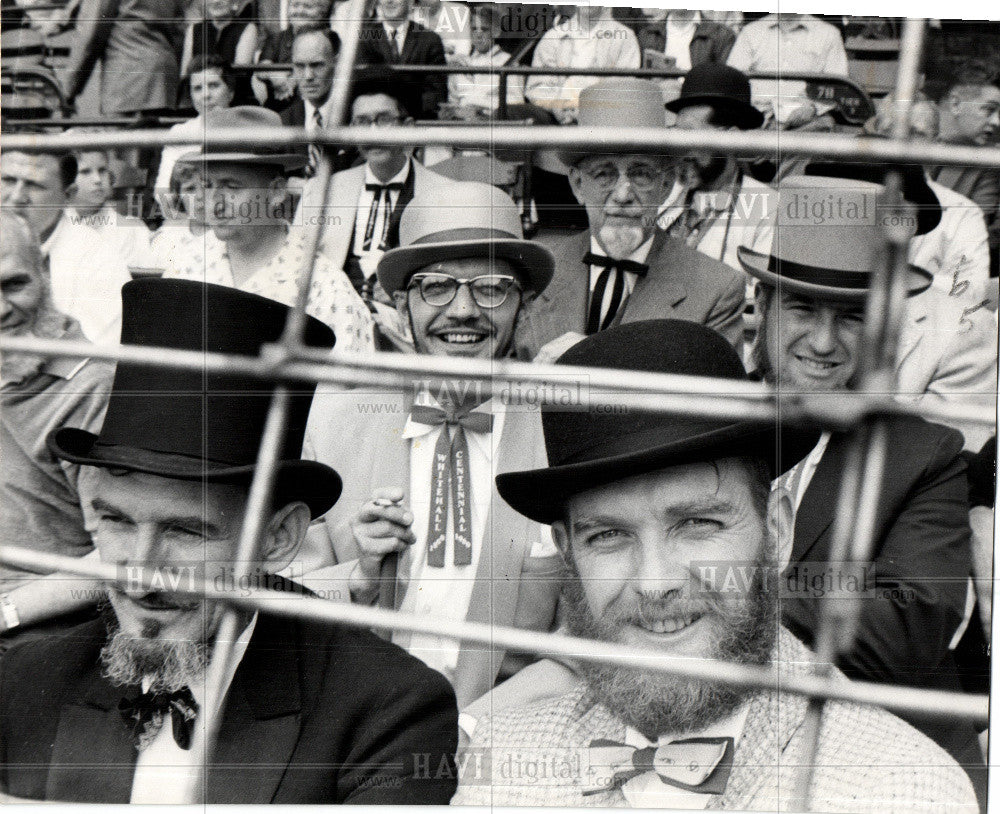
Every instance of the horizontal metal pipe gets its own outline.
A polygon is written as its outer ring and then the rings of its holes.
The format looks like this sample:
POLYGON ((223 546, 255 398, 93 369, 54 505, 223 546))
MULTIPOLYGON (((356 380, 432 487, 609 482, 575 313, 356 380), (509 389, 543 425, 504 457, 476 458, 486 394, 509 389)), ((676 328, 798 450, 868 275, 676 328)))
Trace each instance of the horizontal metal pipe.
POLYGON ((113 346, 31 337, 12 337, 3 339, 4 351, 81 358, 98 358, 131 363, 185 368, 216 374, 245 375, 269 380, 325 382, 384 390, 403 390, 425 381, 432 386, 461 379, 480 381, 500 398, 511 395, 513 385, 544 387, 560 393, 574 387, 582 405, 705 415, 736 420, 773 421, 780 406, 782 420, 808 422, 835 429, 848 429, 867 415, 919 415, 931 420, 973 422, 989 425, 995 424, 995 413, 988 407, 934 403, 917 407, 897 401, 883 393, 844 392, 833 394, 791 395, 777 392, 764 383, 635 371, 520 362, 509 360, 476 360, 437 356, 386 353, 355 355, 304 348, 285 356, 277 346, 266 346, 259 357, 123 345, 113 346))
MULTIPOLYGON (((263 128, 251 134, 236 128, 217 128, 198 138, 206 146, 251 148, 286 147, 308 143, 398 146, 431 145, 485 149, 595 149, 606 151, 650 152, 664 154, 706 149, 745 157, 781 155, 821 156, 871 163, 897 162, 988 167, 1000 166, 1000 148, 968 146, 789 131, 727 131, 654 128, 547 126, 516 128, 498 128, 491 125, 469 125, 444 128, 412 126, 331 128, 312 137, 302 128, 263 128)), ((5 134, 4 150, 38 152, 135 147, 153 149, 168 145, 190 144, 190 135, 146 129, 107 133, 5 134)))
MULTIPOLYGON (((759 687, 812 697, 879 706, 897 713, 987 722, 989 697, 842 680, 830 681, 809 676, 780 677, 771 668, 707 659, 692 660, 666 656, 655 651, 560 635, 399 612, 252 587, 221 590, 207 582, 189 581, 185 576, 183 587, 170 592, 225 602, 266 613, 366 628, 394 629, 501 647, 507 649, 635 668, 665 674, 714 681, 737 687, 759 687)), ((123 574, 116 565, 40 552, 6 545, 0 549, 0 563, 39 572, 59 572, 90 577, 109 583, 128 583, 129 587, 152 591, 163 590, 163 572, 123 574)))

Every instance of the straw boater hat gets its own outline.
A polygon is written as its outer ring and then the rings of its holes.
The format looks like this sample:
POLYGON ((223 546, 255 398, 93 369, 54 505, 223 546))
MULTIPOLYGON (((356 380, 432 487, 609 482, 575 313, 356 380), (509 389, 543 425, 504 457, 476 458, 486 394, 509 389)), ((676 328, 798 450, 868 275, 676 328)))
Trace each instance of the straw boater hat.
POLYGON ((437 262, 476 257, 505 259, 515 267, 526 289, 538 293, 547 286, 554 272, 554 259, 549 249, 523 238, 519 209, 510 197, 492 185, 478 182, 453 183, 416 196, 406 206, 400 220, 400 247, 385 252, 377 268, 378 281, 389 296, 405 288, 411 274, 437 262))
MULTIPOLYGON (((261 166, 276 166, 287 172, 302 168, 307 162, 306 154, 285 152, 285 148, 260 148, 253 150, 236 150, 206 146, 202 149, 184 154, 177 161, 188 163, 231 163, 261 166)), ((245 130, 251 136, 263 129, 283 126, 278 113, 264 108, 252 106, 239 106, 210 110, 205 115, 206 129, 231 128, 245 130)))
MULTIPOLYGON (((613 78, 602 80, 580 92, 578 118, 579 128, 599 127, 630 128, 666 128, 666 118, 662 93, 658 85, 648 80, 629 78, 613 78)), ((557 155, 562 163, 571 167, 590 155, 606 153, 598 144, 587 151, 560 150, 557 155)))
MULTIPOLYGON (((97 435, 71 426, 54 430, 46 440, 54 456, 77 464, 150 474, 178 480, 242 484, 250 484, 275 385, 247 375, 118 364, 103 426, 97 435)), ((281 303, 236 289, 193 281, 154 278, 131 281, 123 286, 122 344, 252 356, 258 355, 263 344, 279 341, 290 309, 281 303)), ((299 459, 315 384, 296 382, 289 385, 292 390, 287 429, 281 448, 275 492, 277 505, 300 500, 307 504, 314 519, 324 513, 338 500, 342 486, 340 476, 326 464, 299 459)), ((336 339, 328 326, 308 316, 305 345, 332 348, 336 339)))
MULTIPOLYGON (((767 462, 775 477, 805 457, 818 440, 819 431, 785 426, 773 421, 765 424, 632 410, 623 414, 583 409, 568 409, 562 404, 545 404, 542 408, 542 422, 549 467, 497 475, 498 492, 515 510, 538 523, 549 524, 562 518, 567 499, 584 491, 636 475, 674 466, 745 455, 759 456, 767 462)), ((697 323, 676 320, 646 320, 620 325, 590 336, 573 346, 558 360, 558 364, 723 378, 743 383, 749 378, 736 351, 719 333, 697 323)))
POLYGON ((679 97, 666 105, 667 109, 674 113, 678 113, 684 108, 697 105, 708 105, 729 111, 735 118, 738 128, 744 130, 761 128, 765 116, 751 104, 751 88, 749 80, 743 73, 736 69, 722 64, 707 63, 692 68, 686 76, 682 85, 679 97))
MULTIPOLYGON (((767 284, 792 293, 815 299, 845 302, 863 302, 870 287, 873 271, 880 261, 885 238, 882 220, 893 213, 877 206, 885 187, 868 182, 819 177, 793 176, 783 179, 779 188, 771 253, 765 254, 743 246, 738 248, 738 257, 743 267, 749 274, 767 284)), ((908 268, 907 292, 911 297, 926 290, 932 282, 932 274, 911 264, 908 268)))

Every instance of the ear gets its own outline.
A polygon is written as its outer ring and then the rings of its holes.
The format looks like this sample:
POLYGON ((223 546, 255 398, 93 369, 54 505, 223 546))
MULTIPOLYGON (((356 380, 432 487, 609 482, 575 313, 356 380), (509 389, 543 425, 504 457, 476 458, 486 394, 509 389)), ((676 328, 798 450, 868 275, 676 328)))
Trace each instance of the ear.
MULTIPOLYGON (((778 557, 782 551, 790 551, 794 535, 794 510, 793 497, 786 488, 773 488, 770 493, 768 500, 766 521, 769 539, 774 540, 775 556, 778 557)), ((779 570, 786 564, 779 562, 779 570)))
POLYGON ((564 558, 568 558, 570 550, 570 537, 569 532, 564 521, 559 520, 552 523, 552 537, 557 547, 564 558))
POLYGON ((270 573, 276 573, 286 568, 294 559, 304 539, 310 523, 310 511, 304 502, 296 501, 286 505, 274 513, 267 527, 262 558, 266 569, 270 573))
POLYGON ((582 171, 576 166, 569 167, 568 178, 571 189, 578 203, 584 204, 584 201, 581 195, 582 171))

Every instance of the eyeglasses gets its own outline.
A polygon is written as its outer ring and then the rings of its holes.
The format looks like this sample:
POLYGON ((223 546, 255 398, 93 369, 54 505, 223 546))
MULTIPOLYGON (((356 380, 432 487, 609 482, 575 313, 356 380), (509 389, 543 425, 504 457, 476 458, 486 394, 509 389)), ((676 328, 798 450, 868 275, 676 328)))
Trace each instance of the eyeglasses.
POLYGON ((521 287, 514 277, 507 275, 489 274, 476 277, 459 279, 447 274, 433 272, 416 274, 411 279, 407 290, 418 288, 420 295, 426 304, 436 307, 447 306, 453 301, 461 285, 468 285, 472 297, 478 306, 485 309, 497 308, 505 302, 512 290, 521 291, 521 287))
MULTIPOLYGON (((661 181, 664 173, 664 169, 648 165, 633 165, 628 167, 625 174, 632 187, 638 191, 645 192, 653 190, 661 181)), ((621 176, 620 172, 614 164, 604 164, 592 169, 583 169, 584 174, 603 191, 609 191, 617 187, 621 176)))
POLYGON ((361 115, 353 117, 351 121, 352 126, 365 127, 369 127, 373 126, 380 127, 386 127, 401 123, 401 117, 397 114, 385 112, 370 116, 361 115))

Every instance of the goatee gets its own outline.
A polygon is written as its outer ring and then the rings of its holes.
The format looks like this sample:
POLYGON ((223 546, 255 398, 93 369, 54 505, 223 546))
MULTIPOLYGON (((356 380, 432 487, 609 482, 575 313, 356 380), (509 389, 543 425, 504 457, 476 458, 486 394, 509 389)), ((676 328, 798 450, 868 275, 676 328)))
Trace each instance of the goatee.
MULTIPOLYGON (((644 596, 635 608, 609 612, 599 620, 592 615, 576 566, 570 564, 563 585, 566 624, 575 636, 620 643, 622 629, 626 624, 672 616, 702 615, 702 619, 695 624, 711 624, 714 636, 708 656, 737 663, 762 665, 769 663, 777 638, 778 614, 774 600, 777 572, 773 563, 763 555, 758 561, 752 586, 738 601, 719 593, 703 591, 701 595, 677 600, 651 595, 644 596)), ((706 681, 609 665, 582 663, 581 669, 592 701, 601 703, 618 718, 651 740, 665 733, 678 734, 699 730, 735 712, 749 695, 747 690, 706 681)))

